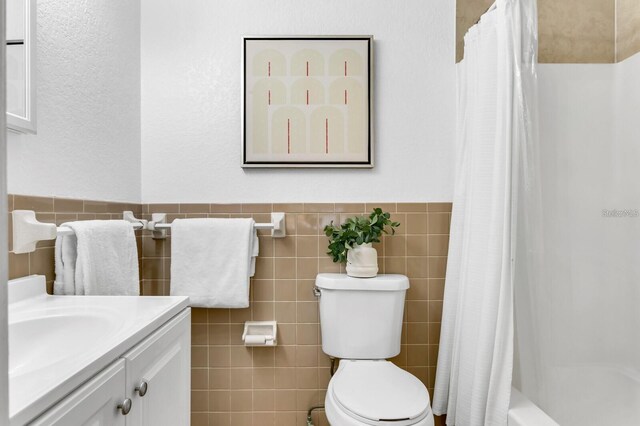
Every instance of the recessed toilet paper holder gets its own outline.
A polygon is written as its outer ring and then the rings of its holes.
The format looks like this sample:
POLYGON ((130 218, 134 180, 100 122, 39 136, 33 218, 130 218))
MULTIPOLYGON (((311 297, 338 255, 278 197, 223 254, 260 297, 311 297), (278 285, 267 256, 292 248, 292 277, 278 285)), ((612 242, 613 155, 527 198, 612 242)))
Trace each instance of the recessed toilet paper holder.
POLYGON ((277 346, 277 321, 245 321, 244 331, 242 337, 245 346, 277 346))

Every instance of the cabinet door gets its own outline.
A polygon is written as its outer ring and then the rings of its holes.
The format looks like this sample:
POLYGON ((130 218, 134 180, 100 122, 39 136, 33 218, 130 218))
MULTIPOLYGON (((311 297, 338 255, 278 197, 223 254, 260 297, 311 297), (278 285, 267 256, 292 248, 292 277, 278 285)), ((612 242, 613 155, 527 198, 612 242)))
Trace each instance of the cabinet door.
POLYGON ((36 133, 36 26, 37 4, 36 0, 6 0, 6 115, 8 128, 23 133, 36 133))
POLYGON ((59 426, 80 425, 103 426, 125 426, 125 417, 117 407, 124 400, 125 378, 125 360, 119 359, 88 382, 79 388, 34 421, 31 425, 44 426, 54 425, 59 426))
POLYGON ((188 426, 190 421, 190 330, 191 326, 190 309, 186 309, 122 357, 126 360, 126 394, 133 402, 131 411, 127 417, 127 425, 132 426, 188 426), (146 383, 146 393, 135 388, 143 389, 146 383))

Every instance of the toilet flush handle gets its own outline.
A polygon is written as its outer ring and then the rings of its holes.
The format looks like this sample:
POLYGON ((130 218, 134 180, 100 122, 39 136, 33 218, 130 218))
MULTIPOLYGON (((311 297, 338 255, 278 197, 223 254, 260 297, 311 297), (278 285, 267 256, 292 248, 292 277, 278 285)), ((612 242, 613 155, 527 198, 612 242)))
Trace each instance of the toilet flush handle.
POLYGON ((320 288, 316 287, 318 286, 313 286, 312 291, 314 296, 316 297, 320 297, 322 293, 320 288))

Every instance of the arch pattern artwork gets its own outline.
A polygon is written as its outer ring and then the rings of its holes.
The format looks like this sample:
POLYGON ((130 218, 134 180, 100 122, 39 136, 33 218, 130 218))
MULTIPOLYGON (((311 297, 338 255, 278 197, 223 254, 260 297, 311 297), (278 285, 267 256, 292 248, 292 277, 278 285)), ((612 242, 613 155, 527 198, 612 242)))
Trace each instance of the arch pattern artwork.
POLYGON ((243 124, 242 167, 373 167, 372 114, 372 37, 328 37, 245 37, 244 42, 243 69, 243 124))

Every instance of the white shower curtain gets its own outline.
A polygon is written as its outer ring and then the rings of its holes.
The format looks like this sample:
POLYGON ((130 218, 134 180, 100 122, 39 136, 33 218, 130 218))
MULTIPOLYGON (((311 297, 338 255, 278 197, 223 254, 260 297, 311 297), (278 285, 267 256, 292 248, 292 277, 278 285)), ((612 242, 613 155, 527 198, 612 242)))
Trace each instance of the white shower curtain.
POLYGON ((439 354, 433 405, 434 413, 439 415, 447 413, 447 425, 469 426, 484 425, 506 425, 510 395, 513 360, 513 267, 518 204, 518 189, 526 177, 527 152, 536 139, 531 117, 535 115, 535 68, 537 44, 536 0, 498 0, 465 37, 465 56, 458 66, 457 140, 458 144, 456 177, 439 354))

